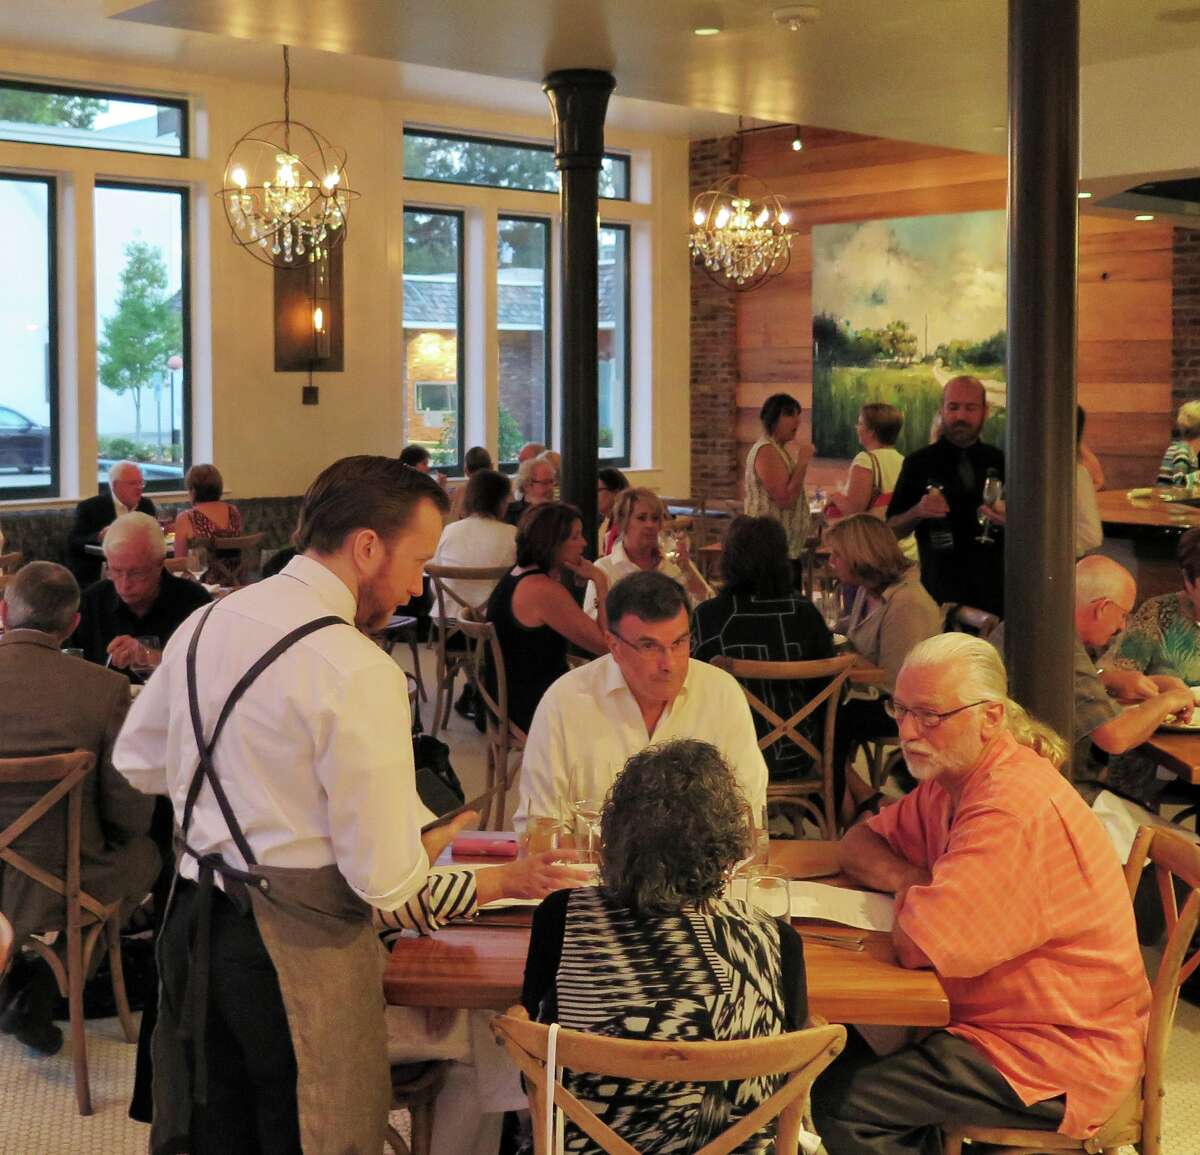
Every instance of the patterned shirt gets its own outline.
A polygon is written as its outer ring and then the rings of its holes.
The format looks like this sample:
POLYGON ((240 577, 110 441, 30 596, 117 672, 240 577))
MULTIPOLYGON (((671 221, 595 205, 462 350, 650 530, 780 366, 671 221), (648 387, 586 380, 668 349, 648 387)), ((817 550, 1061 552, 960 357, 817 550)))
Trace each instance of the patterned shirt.
POLYGON ((1066 1110, 1059 1132, 1076 1138, 1092 1134, 1118 1106, 1141 1072, 1150 993, 1136 937, 1132 906, 1119 862, 1101 824, 1072 787, 1050 763, 1003 733, 985 752, 957 802, 932 779, 867 822, 897 855, 932 872, 931 884, 910 888, 897 923, 932 962, 951 1002, 950 1032, 976 1045, 1027 1105, 1066 1094, 1066 1110))
POLYGON ((745 480, 744 513, 750 517, 767 516, 780 522, 784 528, 788 546, 789 559, 799 559, 803 554, 809 531, 810 516, 807 495, 803 487, 792 507, 784 509, 771 497, 755 469, 756 458, 760 450, 768 446, 782 457, 790 477, 796 466, 786 450, 771 438, 763 436, 752 446, 747 457, 745 480))
POLYGON ((1191 686, 1200 685, 1200 625, 1197 620, 1196 608, 1185 590, 1147 599, 1129 619, 1124 630, 1111 646, 1101 664, 1122 669, 1135 670, 1151 675, 1175 675, 1191 686))
POLYGON ((1176 476, 1181 473, 1186 474, 1196 471, 1200 466, 1200 459, 1192 450, 1187 441, 1179 440, 1170 443, 1159 466, 1156 483, 1161 486, 1169 486, 1174 484, 1176 476))

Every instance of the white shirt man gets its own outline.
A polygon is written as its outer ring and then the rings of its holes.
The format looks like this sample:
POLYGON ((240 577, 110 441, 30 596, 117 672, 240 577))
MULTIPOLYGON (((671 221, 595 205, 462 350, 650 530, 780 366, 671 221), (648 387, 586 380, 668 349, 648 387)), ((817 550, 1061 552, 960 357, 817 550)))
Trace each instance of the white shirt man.
POLYGON ((609 597, 609 654, 563 676, 546 693, 534 714, 523 758, 515 825, 521 831, 530 817, 543 816, 569 820, 571 803, 579 799, 602 800, 628 758, 651 743, 676 738, 701 739, 715 744, 732 768, 749 805, 764 806, 767 774, 747 700, 737 682, 725 672, 690 658, 689 613, 685 594, 677 582, 657 572, 640 572, 621 581, 609 597))

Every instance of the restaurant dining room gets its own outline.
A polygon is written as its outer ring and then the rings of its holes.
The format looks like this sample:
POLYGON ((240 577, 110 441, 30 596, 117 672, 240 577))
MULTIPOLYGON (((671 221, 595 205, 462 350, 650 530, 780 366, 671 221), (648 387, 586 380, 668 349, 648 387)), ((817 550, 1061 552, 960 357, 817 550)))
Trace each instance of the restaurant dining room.
POLYGON ((1200 1155, 1200 123, 1200 7, 1185 0, 656 0, 321 0, 0 0, 0 445, 0 1155, 600 1155, 1042 1155, 1200 1155))

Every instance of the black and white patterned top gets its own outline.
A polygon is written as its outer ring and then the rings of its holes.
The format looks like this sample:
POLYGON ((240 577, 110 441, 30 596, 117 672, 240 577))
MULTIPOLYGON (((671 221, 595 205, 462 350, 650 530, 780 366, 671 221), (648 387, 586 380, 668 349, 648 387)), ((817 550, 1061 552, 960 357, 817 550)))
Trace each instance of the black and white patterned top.
MULTIPOLYGON (((808 1016, 803 951, 798 934, 788 925, 735 902, 718 901, 669 916, 640 918, 598 888, 588 887, 553 894, 536 910, 521 1000, 532 1018, 606 1036, 661 1041, 718 1041, 762 1037, 802 1028, 808 1016)), ((660 1155, 695 1151, 778 1089, 783 1077, 720 1084, 645 1082, 565 1072, 565 1086, 638 1151, 660 1155)), ((573 1125, 567 1125, 565 1150, 573 1155, 592 1155, 599 1149, 573 1125)), ((736 1149, 740 1155, 763 1155, 772 1149, 771 1131, 765 1129, 736 1149)))

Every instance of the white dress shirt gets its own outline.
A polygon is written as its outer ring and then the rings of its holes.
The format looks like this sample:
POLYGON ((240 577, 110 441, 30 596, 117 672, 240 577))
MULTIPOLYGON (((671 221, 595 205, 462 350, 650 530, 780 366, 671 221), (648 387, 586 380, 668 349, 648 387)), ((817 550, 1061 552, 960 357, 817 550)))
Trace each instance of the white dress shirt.
POLYGON ((607 655, 565 674, 549 687, 538 706, 529 731, 518 780, 519 798, 514 820, 516 829, 523 832, 528 817, 547 816, 569 821, 571 802, 584 799, 602 800, 629 757, 653 743, 685 738, 707 741, 717 747, 731 767, 748 803, 754 806, 765 805, 768 776, 748 703, 738 683, 728 674, 704 662, 691 659, 682 691, 662 714, 652 736, 648 733, 641 711, 612 655, 607 655))
MULTIPOLYGON (((392 911, 423 888, 429 865, 420 840, 407 688, 402 670, 386 653, 353 627, 355 596, 335 574, 317 562, 300 555, 278 575, 239 591, 219 603, 201 633, 196 662, 200 710, 208 738, 232 688, 250 666, 286 633, 307 622, 333 613, 351 626, 332 625, 305 637, 265 670, 232 711, 214 752, 214 767, 256 858, 264 866, 314 868, 336 863, 350 887, 372 906, 392 911)), ((169 794, 180 822, 188 786, 199 761, 188 708, 185 655, 203 610, 195 611, 172 636, 159 667, 134 703, 114 749, 113 763, 143 793, 169 794)), ((217 852, 231 867, 245 867, 207 783, 199 792, 187 842, 201 854, 217 852)), ((183 877, 197 878, 196 860, 184 854, 179 867, 183 877)))
MULTIPOLYGON (((641 572, 641 568, 629 558, 622 540, 618 538, 610 553, 597 559, 594 565, 608 577, 609 590, 624 577, 641 572)), ((670 577, 683 587, 693 605, 694 600, 687 588, 687 580, 681 568, 664 556, 661 556, 656 571, 670 577)), ((583 605, 584 611, 589 617, 596 618, 598 610, 596 590, 595 584, 589 581, 586 591, 583 605)))
MULTIPOLYGON (((433 561, 437 565, 475 568, 513 566, 516 559, 516 527, 494 518, 472 515, 459 521, 449 523, 444 527, 433 561)), ((486 603, 496 583, 484 581, 447 580, 443 583, 469 605, 476 606, 486 603)), ((446 597, 446 613, 456 618, 463 608, 452 598, 446 597)))

